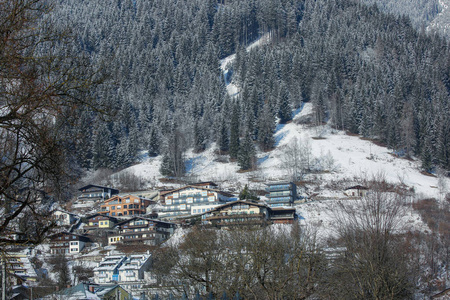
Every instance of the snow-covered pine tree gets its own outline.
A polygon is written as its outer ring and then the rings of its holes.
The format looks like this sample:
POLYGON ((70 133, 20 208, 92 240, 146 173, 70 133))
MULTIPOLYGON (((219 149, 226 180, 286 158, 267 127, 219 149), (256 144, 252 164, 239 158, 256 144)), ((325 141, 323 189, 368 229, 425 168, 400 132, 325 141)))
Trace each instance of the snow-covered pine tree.
POLYGON ((230 157, 234 159, 238 158, 240 146, 240 139, 239 141, 240 133, 240 122, 239 103, 240 102, 236 101, 233 106, 233 109, 231 117, 230 130, 230 157))
POLYGON ((238 165, 240 166, 241 170, 248 170, 255 169, 256 167, 256 152, 255 147, 253 143, 253 141, 249 133, 247 131, 240 146, 240 148, 238 158, 238 165))

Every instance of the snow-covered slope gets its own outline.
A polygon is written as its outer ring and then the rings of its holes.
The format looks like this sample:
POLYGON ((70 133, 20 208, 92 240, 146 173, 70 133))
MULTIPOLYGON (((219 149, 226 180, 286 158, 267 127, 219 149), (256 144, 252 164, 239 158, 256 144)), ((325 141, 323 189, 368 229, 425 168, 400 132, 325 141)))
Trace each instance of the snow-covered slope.
MULTIPOLYGON (((207 150, 201 153, 194 153, 189 150, 186 154, 187 177, 194 181, 215 181, 223 187, 238 191, 245 183, 255 188, 263 187, 264 181, 289 180, 287 172, 282 166, 282 158, 285 147, 296 139, 306 144, 309 143, 312 151, 312 160, 321 161, 326 165, 325 172, 306 175, 305 181, 315 181, 318 188, 316 192, 324 198, 337 197, 342 196, 342 191, 337 192, 327 188, 327 183, 340 181, 350 184, 359 178, 366 179, 382 174, 388 182, 395 184, 403 184, 408 188, 413 188, 420 198, 429 197, 440 198, 442 190, 438 188, 438 178, 433 176, 425 175, 420 172, 420 161, 403 159, 395 156, 390 149, 379 146, 368 140, 355 136, 348 135, 341 131, 337 131, 326 125, 318 127, 296 124, 296 120, 310 113, 312 108, 307 102, 294 118, 293 122, 279 127, 275 133, 276 143, 276 148, 269 152, 258 152, 258 170, 247 172, 239 172, 239 168, 236 162, 230 162, 227 156, 218 155, 214 143, 207 150)), ((141 163, 124 170, 135 174, 148 183, 150 187, 161 186, 159 168, 161 161, 160 157, 155 158, 147 158, 141 163)), ((450 186, 448 178, 444 181, 450 186)), ((347 187, 342 186, 342 190, 347 187)))

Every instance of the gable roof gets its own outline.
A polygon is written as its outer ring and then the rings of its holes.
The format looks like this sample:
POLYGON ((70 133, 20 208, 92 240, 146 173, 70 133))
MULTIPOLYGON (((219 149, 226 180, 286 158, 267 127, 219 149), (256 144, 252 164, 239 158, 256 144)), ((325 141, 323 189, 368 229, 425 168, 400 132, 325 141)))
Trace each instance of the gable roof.
POLYGON ((346 190, 354 189, 361 190, 368 190, 368 188, 364 186, 358 185, 354 186, 352 186, 345 189, 346 190))
POLYGON ((244 204, 251 205, 259 207, 267 208, 270 212, 271 208, 264 204, 260 204, 258 203, 241 200, 236 200, 238 201, 232 201, 222 205, 216 207, 208 212, 202 213, 203 214, 211 213, 211 212, 220 210, 228 206, 232 206, 238 204, 244 204))
POLYGON ((115 188, 108 187, 97 185, 90 184, 85 186, 84 186, 78 189, 81 192, 83 192, 88 189, 92 188, 107 189, 111 190, 111 192, 114 192, 119 193, 119 190, 117 189, 113 189, 115 188))
MULTIPOLYGON (((103 203, 106 204, 110 202, 115 200, 116 199, 121 199, 123 200, 128 198, 133 199, 137 199, 142 200, 142 201, 151 203, 156 201, 151 200, 136 196, 132 195, 118 196, 120 195, 115 195, 110 198, 105 200, 103 203)), ((125 202, 124 204, 126 204, 125 202)))
POLYGON ((160 196, 164 196, 163 197, 168 194, 179 191, 184 189, 191 188, 195 188, 197 189, 211 191, 216 192, 223 195, 227 197, 234 197, 234 195, 230 193, 225 192, 215 189, 206 188, 201 186, 195 185, 186 185, 186 186, 179 188, 171 190, 167 190, 163 191, 160 192, 160 196))
POLYGON ((122 226, 122 225, 130 222, 134 220, 139 219, 149 221, 156 223, 164 224, 169 225, 176 225, 175 223, 167 222, 159 220, 152 219, 144 217, 138 216, 136 216, 121 222, 115 225, 118 226, 122 226))

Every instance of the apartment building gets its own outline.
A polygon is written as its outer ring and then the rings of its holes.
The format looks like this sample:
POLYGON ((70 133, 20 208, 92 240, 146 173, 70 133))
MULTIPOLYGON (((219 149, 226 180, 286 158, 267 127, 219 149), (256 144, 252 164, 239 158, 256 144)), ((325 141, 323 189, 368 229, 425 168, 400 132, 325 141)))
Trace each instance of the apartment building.
POLYGON ((291 182, 277 182, 275 183, 267 183, 266 191, 270 194, 266 194, 266 198, 269 198, 266 201, 269 207, 275 207, 292 206, 297 197, 297 189, 295 184, 291 182))
POLYGON ((190 185, 181 188, 160 192, 160 203, 162 207, 158 212, 158 217, 162 219, 167 219, 169 220, 192 215, 193 214, 203 213, 204 211, 208 211, 233 199, 235 195, 215 189, 218 186, 211 182, 207 182, 203 183, 199 183, 190 185))
POLYGON ((101 206, 99 213, 108 216, 116 217, 117 216, 127 216, 142 215, 146 214, 146 209, 150 204, 154 203, 153 201, 132 195, 122 196, 115 196, 111 198, 106 200, 101 206))

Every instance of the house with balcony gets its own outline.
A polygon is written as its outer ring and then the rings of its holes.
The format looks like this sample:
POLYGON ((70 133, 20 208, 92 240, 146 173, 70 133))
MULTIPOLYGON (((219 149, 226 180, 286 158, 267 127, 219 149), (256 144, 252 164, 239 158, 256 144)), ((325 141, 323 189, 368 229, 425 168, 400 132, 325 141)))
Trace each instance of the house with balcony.
POLYGON ((297 189, 295 184, 291 182, 277 182, 275 183, 267 183, 266 192, 267 190, 266 198, 267 198, 266 202, 269 207, 275 207, 292 206, 294 202, 297 198, 297 189))
POLYGON ((193 214, 203 213, 203 209, 207 211, 212 209, 234 199, 234 195, 215 189, 216 185, 211 182, 202 182, 204 183, 193 184, 180 188, 160 192, 160 203, 162 207, 158 212, 158 217, 162 219, 170 220, 178 218, 187 217, 191 216, 193 214))
POLYGON ((298 218, 298 216, 295 208, 277 207, 273 207, 270 211, 270 219, 272 224, 293 224, 298 218))
POLYGON ((91 240, 86 236, 68 232, 61 232, 50 236, 50 246, 51 254, 62 254, 71 255, 80 253, 84 248, 87 243, 91 240))
POLYGON ((109 199, 105 200, 102 204, 100 209, 99 214, 115 217, 121 216, 125 217, 130 216, 140 215, 144 215, 148 212, 146 210, 149 205, 155 203, 153 201, 136 196, 130 195, 124 196, 115 196, 109 199))
POLYGON ((94 282, 99 284, 115 282, 119 282, 119 269, 127 258, 126 256, 111 255, 104 258, 94 269, 94 282))
POLYGON ((84 225, 84 229, 88 230, 99 229, 110 229, 112 228, 119 222, 117 218, 97 213, 87 218, 87 223, 85 227, 84 225))
POLYGON ((28 249, 24 249, 24 250, 12 252, 8 252, 4 255, 4 259, 6 263, 7 280, 7 284, 10 286, 19 285, 24 282, 28 285, 35 285, 37 280, 37 275, 36 271, 31 263, 29 259, 30 252, 28 249))
POLYGON ((270 218, 271 210, 267 205, 247 201, 240 200, 236 201, 230 202, 215 208, 211 211, 207 212, 202 215, 202 223, 206 225, 212 225, 221 228, 227 228, 233 226, 264 226, 270 224, 270 218))
MULTIPOLYGON (((142 254, 140 255, 132 255, 128 256, 119 269, 119 282, 124 288, 134 292, 135 291, 143 287, 144 283, 144 273, 150 270, 151 264, 151 255, 147 254, 142 254)), ((139 295, 139 292, 135 294, 139 295)))
POLYGON ((108 244, 114 244, 120 242, 126 244, 132 244, 139 243, 149 245, 157 245, 166 240, 174 233, 177 224, 137 216, 117 224, 115 228, 117 233, 108 237, 108 244))
POLYGON ((79 217, 75 214, 59 209, 57 209, 53 211, 53 217, 55 221, 58 226, 70 226, 74 224, 78 221, 79 217))
POLYGON ((78 201, 86 202, 87 201, 95 202, 99 201, 103 201, 112 197, 115 195, 119 194, 119 190, 108 187, 107 187, 89 184, 91 185, 87 185, 80 188, 79 191, 77 198, 78 201))

